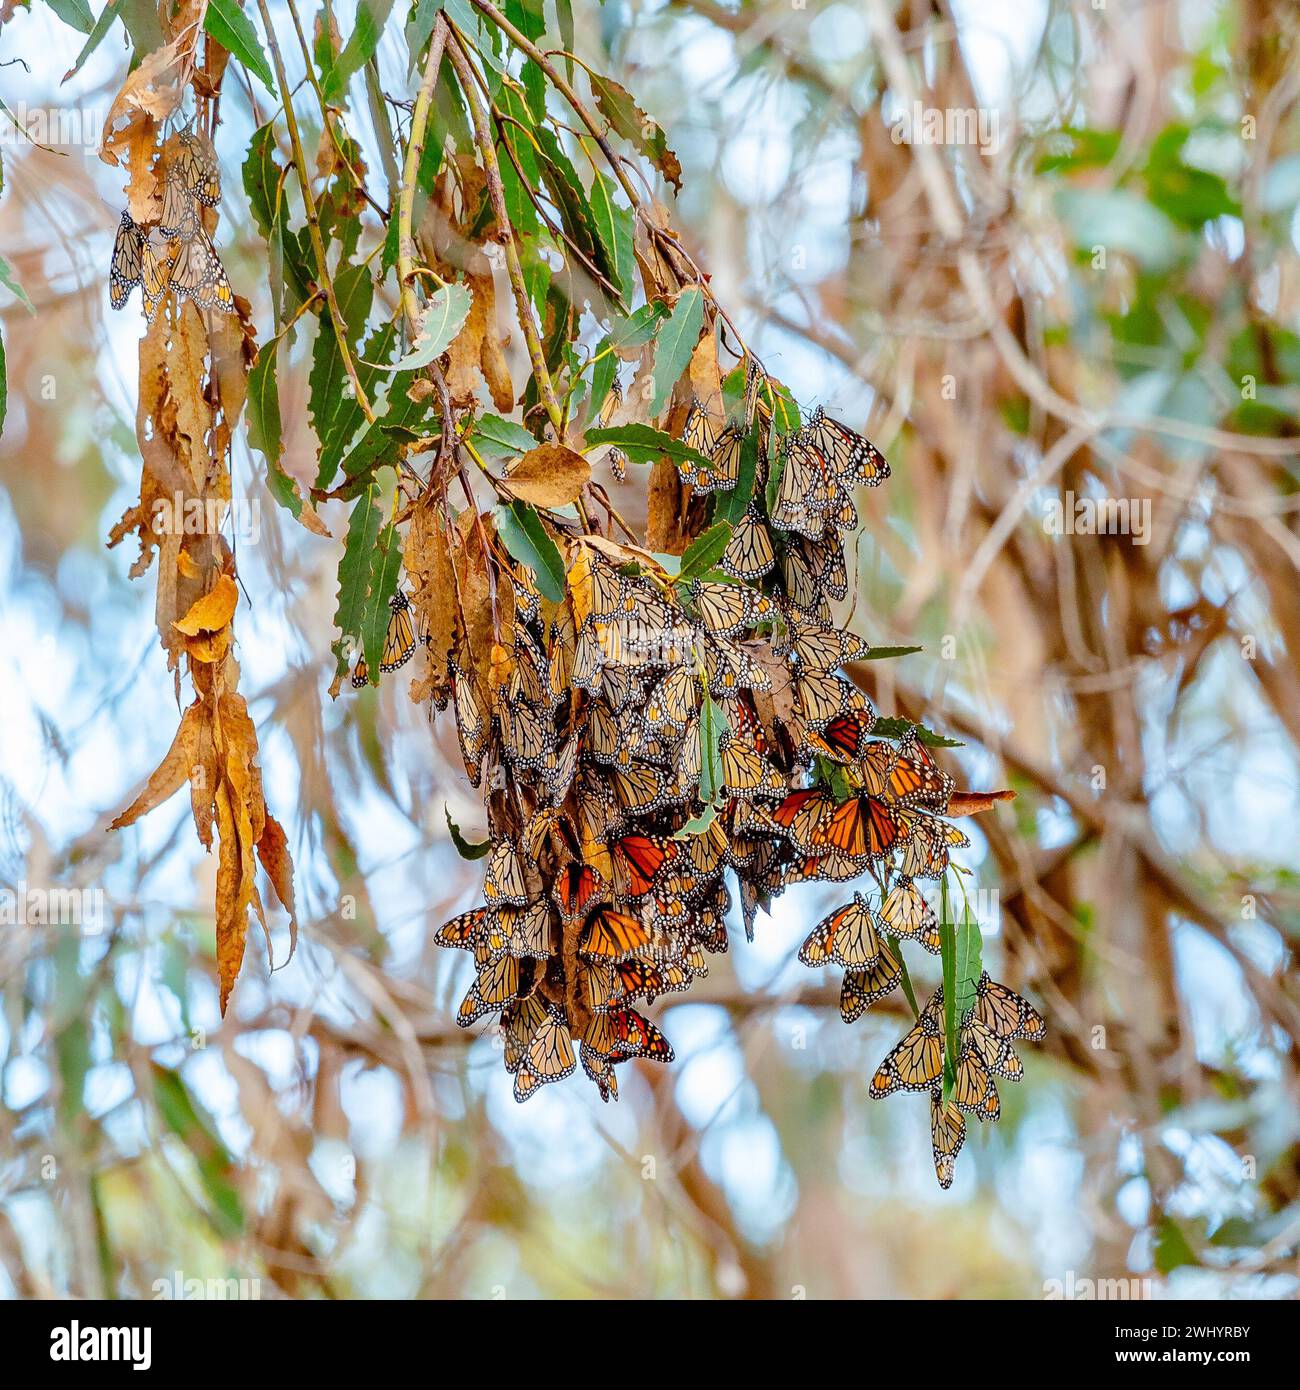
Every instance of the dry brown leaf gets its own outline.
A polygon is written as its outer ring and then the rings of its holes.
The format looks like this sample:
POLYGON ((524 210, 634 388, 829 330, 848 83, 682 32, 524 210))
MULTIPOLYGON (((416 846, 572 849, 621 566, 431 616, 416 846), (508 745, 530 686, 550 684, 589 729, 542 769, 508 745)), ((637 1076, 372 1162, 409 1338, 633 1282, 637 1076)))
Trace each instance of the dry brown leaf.
POLYGON ((139 817, 165 802, 190 778, 192 770, 200 758, 200 732, 205 715, 202 703, 196 700, 185 711, 170 748, 160 764, 148 780, 144 789, 128 808, 111 822, 109 829, 119 829, 134 823, 139 817))
POLYGON ((184 617, 175 621, 172 626, 187 636, 194 636, 201 632, 216 632, 228 625, 232 620, 238 600, 238 588, 234 580, 227 574, 221 574, 211 590, 194 602, 184 617))
POLYGON ((272 885, 281 904, 289 915, 290 927, 291 954, 296 947, 297 925, 294 901, 293 864, 289 853, 285 831, 278 821, 268 813, 265 818, 262 834, 256 844, 257 855, 272 885))
POLYGON ((517 499, 539 507, 553 510, 571 503, 577 498, 590 477, 590 466, 584 456, 560 444, 542 444, 524 454, 501 481, 504 489, 517 499))
POLYGON ((229 996, 242 964, 246 940, 248 898, 241 886, 242 874, 234 813, 228 788, 223 784, 217 789, 216 808, 219 849, 216 895, 216 948, 218 969, 220 1012, 224 1015, 229 996))
POLYGON ((414 510, 407 533, 403 554, 404 564, 412 586, 412 599, 429 637, 428 664, 435 680, 441 679, 454 646, 455 618, 455 573, 452 566, 448 537, 436 508, 425 503, 414 510))
POLYGON ((710 327, 700 339, 691 357, 689 368, 689 380, 695 399, 711 414, 721 417, 723 413, 721 378, 717 355, 716 327, 710 327))
MULTIPOLYGON (((467 286, 472 296, 469 312, 462 327, 447 349, 448 363, 446 381, 453 403, 466 406, 475 399, 481 371, 482 343, 488 327, 486 298, 483 289, 484 275, 469 274, 467 286)), ((486 259, 476 249, 474 255, 486 265, 486 259)), ((486 283, 492 284, 489 275, 486 283)))
POLYGON ((954 792, 951 798, 945 815, 955 818, 976 815, 991 809, 996 803, 1013 801, 1016 796, 1015 791, 1007 789, 990 792, 954 792))
POLYGON ((198 836, 205 849, 211 851, 215 810, 215 797, 218 781, 218 771, 211 719, 205 706, 200 720, 193 760, 189 772, 192 814, 198 836))

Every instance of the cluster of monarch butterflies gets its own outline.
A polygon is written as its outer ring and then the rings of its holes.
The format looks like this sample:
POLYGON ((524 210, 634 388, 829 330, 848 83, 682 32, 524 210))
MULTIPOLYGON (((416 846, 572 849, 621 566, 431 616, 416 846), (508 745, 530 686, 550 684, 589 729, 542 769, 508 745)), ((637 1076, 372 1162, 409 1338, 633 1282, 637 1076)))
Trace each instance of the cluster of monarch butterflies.
MULTIPOLYGON (((677 467, 692 497, 747 493, 715 569, 685 581, 646 553, 595 535, 561 533, 568 579, 560 602, 543 599, 528 567, 494 554, 497 594, 508 594, 510 615, 487 662, 469 649, 463 631, 434 692, 439 708, 453 704, 462 755, 473 785, 483 785, 490 831, 482 905, 443 924, 434 940, 471 954, 476 972, 457 1014, 462 1027, 496 1014, 518 1101, 582 1067, 605 1101, 618 1095, 617 1067, 629 1059, 672 1060, 669 1040, 639 1009, 707 974, 707 956, 727 950, 732 872, 747 939, 752 938, 759 909, 792 883, 870 879, 873 898, 859 893, 814 928, 799 953, 804 964, 842 966, 841 1014, 850 1023, 901 984, 901 941, 940 953, 941 930, 918 881, 941 879, 966 838, 946 817, 954 788, 911 726, 901 736, 875 737, 876 711, 842 669, 870 653, 866 642, 833 624, 829 602, 849 592, 842 537, 858 524, 852 490, 887 478, 888 466, 873 445, 820 411, 771 449, 772 414, 748 374, 741 419, 729 422, 694 403, 682 429, 692 456, 677 467)), ((1043 1036, 1043 1021, 1023 999, 985 976, 961 1024, 961 1045, 945 1100, 940 991, 874 1076, 873 1097, 904 1088, 932 1091, 934 1160, 941 1185, 949 1185, 968 1113, 995 1120, 999 1108, 992 1076, 1016 1079, 1022 1068, 1009 1042, 1043 1036)), ((384 669, 402 664, 420 646, 407 601, 398 595, 385 649, 384 669)))
POLYGON ((234 296, 228 278, 202 222, 200 207, 216 207, 220 200, 219 166, 211 142, 200 133, 188 129, 178 132, 163 150, 164 197, 160 217, 154 229, 137 224, 126 209, 122 212, 110 264, 110 303, 115 310, 123 307, 136 287, 141 288, 143 310, 150 325, 169 294, 190 299, 201 311, 228 312, 234 311, 234 296), (150 231, 156 230, 162 240, 162 250, 156 252, 150 231))

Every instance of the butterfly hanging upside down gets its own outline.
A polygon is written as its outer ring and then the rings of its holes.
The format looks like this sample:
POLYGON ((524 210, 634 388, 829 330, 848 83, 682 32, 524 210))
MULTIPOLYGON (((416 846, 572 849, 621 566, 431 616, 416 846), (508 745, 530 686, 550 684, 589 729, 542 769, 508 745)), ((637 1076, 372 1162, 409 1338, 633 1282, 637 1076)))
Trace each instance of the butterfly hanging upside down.
POLYGON ((124 209, 116 235, 110 266, 110 303, 115 310, 123 307, 137 285, 141 288, 143 310, 150 325, 170 292, 179 301, 188 297, 200 310, 227 313, 235 310, 233 289, 202 222, 200 206, 216 207, 220 196, 219 169, 210 142, 188 130, 176 136, 177 149, 166 164, 163 206, 156 229, 165 241, 161 253, 154 249, 149 229, 138 224, 124 209))

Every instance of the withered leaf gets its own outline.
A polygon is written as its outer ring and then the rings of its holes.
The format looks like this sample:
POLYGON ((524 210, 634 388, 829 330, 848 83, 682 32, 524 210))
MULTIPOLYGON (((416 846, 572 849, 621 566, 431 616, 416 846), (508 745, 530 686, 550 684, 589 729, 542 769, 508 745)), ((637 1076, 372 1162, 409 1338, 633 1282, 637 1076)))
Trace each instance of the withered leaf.
POLYGON ((111 822, 109 829, 123 828, 133 823, 141 816, 169 799, 191 776, 192 769, 201 761, 200 735, 206 713, 202 702, 197 700, 185 710, 171 746, 159 766, 149 778, 145 787, 129 807, 111 822))
POLYGON ((216 632, 225 627, 231 622, 237 605, 238 588, 233 578, 226 574, 220 574, 211 590, 194 602, 186 614, 172 625, 186 636, 194 636, 201 632, 216 632))
POLYGON ((548 509, 555 509, 574 502, 590 477, 590 466, 585 458, 577 452, 559 444, 541 444, 521 457, 502 481, 503 486, 515 499, 548 509))
POLYGON ((996 803, 1015 800, 1016 794, 1014 790, 1004 789, 991 792, 954 792, 951 798, 945 815, 955 818, 976 815, 991 809, 996 803))

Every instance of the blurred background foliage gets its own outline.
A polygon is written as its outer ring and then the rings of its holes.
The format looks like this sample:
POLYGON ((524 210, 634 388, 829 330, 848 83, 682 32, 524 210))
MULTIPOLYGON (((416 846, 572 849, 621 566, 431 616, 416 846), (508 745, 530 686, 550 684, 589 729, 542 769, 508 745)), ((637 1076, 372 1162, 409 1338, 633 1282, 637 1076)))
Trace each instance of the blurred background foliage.
MULTIPOLYGON (((1014 786, 1019 800, 971 823, 989 968, 1042 1007, 1052 1029, 994 1126, 971 1137, 951 1193, 934 1188, 924 1098, 867 1099, 869 1072, 900 1031, 897 1011, 842 1026, 835 981, 812 979, 792 954, 833 888, 795 889, 683 1004, 661 1003, 680 1060, 661 1075, 631 1069, 617 1107, 570 1083, 517 1108, 488 1036, 467 1038, 451 1025, 467 964, 429 946, 430 930, 475 899, 480 867, 456 856, 443 810, 476 839, 482 810, 460 772, 450 720, 431 725, 398 682, 328 702, 336 546, 288 525, 265 491, 261 459, 238 444, 236 491, 263 501, 259 534, 239 536, 241 666, 262 742, 269 805, 291 830, 303 928, 292 960, 284 925, 251 956, 224 1022, 217 1017, 212 867, 177 801, 121 835, 104 829, 165 751, 176 717, 147 594, 104 537, 134 492, 134 316, 109 316, 106 279, 121 177, 95 159, 96 121, 81 145, 36 149, 6 127, 0 249, 37 311, 1 290, 10 399, 0 454, 0 610, 6 666, 0 734, 0 882, 101 890, 98 930, 0 924, 0 1293, 150 1296, 158 1279, 258 1279, 261 1296, 1042 1296, 1050 1280, 1144 1276, 1155 1295, 1291 1296, 1300 1290, 1300 993, 1296 980, 1300 602, 1296 424, 1299 411, 1300 23, 1282 0, 1057 3, 608 2, 575 4, 576 44, 662 121, 685 170, 677 224, 751 343, 798 397, 866 427, 895 472, 864 504, 852 625, 878 644, 925 643, 924 654, 878 667, 876 701, 965 741, 951 757, 971 787, 1014 786), (1049 504, 1103 496, 1151 506, 1147 535, 1053 534, 1049 504), (992 137, 976 145, 898 139, 919 107, 980 112, 992 137)), ((104 113, 126 70, 120 26, 62 87, 84 43, 83 5, 1 4, 0 90, 8 107, 104 113)), ((222 108, 222 254, 234 285, 267 323, 266 260, 237 173, 256 121, 247 84, 229 82, 222 108)), ((289 472, 315 471, 305 407, 310 340, 280 360, 289 472)), ((400 4, 377 49, 375 78, 392 98, 411 96, 400 4)), ((377 185, 385 169, 366 110, 350 117, 377 185)))

